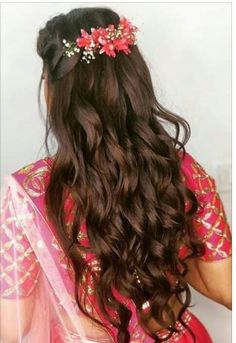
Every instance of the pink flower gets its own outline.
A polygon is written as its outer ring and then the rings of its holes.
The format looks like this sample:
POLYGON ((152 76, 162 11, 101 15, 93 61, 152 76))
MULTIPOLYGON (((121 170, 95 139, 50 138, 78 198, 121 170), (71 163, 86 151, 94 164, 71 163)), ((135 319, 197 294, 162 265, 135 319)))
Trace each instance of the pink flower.
POLYGON ((127 19, 123 17, 120 20, 119 24, 122 25, 123 28, 121 29, 122 31, 122 38, 126 38, 127 39, 127 43, 128 45, 132 45, 134 43, 135 39, 135 33, 137 32, 138 28, 136 26, 132 25, 130 21, 127 19))
POLYGON ((107 44, 108 40, 107 41, 106 37, 100 36, 98 38, 98 43, 102 45, 103 45, 107 44))
POLYGON ((99 29, 92 28, 91 30, 91 34, 92 38, 96 45, 97 48, 99 44, 102 45, 106 44, 107 43, 107 39, 108 31, 107 33, 106 29, 102 28, 97 28, 99 29))
POLYGON ((107 31, 103 28, 96 29, 92 28, 91 30, 92 34, 91 32, 92 37, 95 42, 99 42, 99 38, 102 42, 104 39, 104 43, 106 41, 107 33, 107 31))
POLYGON ((130 33, 135 30, 138 29, 134 26, 133 26, 129 20, 123 17, 120 20, 119 24, 123 26, 123 30, 121 30, 125 33, 130 33))
POLYGON ((106 54, 106 55, 114 57, 116 56, 116 52, 115 54, 113 43, 109 42, 108 42, 104 44, 102 48, 99 52, 101 54, 105 52, 106 54))
POLYGON ((113 41, 114 48, 119 51, 124 51, 126 54, 130 52, 130 49, 128 47, 128 42, 127 38, 115 38, 113 41))
POLYGON ((94 29, 96 28, 91 28, 91 35, 94 41, 97 42, 99 35, 98 30, 94 29))
POLYGON ((108 31, 114 31, 114 29, 115 29, 113 24, 109 24, 108 27, 108 31))
POLYGON ((130 21, 124 17, 121 17, 119 23, 119 24, 123 25, 123 28, 128 29, 129 29, 129 28, 131 25, 130 21))
POLYGON ((97 29, 98 34, 101 36, 106 37, 107 36, 107 32, 105 28, 101 27, 97 29))
POLYGON ((78 47, 89 47, 92 41, 92 36, 88 34, 85 30, 81 29, 81 37, 79 37, 76 39, 76 43, 78 47))

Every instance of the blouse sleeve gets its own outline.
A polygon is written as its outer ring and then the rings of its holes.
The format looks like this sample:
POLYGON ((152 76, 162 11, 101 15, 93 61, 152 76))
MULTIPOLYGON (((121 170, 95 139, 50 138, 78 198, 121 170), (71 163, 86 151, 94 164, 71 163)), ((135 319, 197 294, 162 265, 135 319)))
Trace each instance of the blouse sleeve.
MULTIPOLYGON (((28 296, 34 289, 37 283, 40 270, 39 263, 32 249, 23 229, 19 223, 19 216, 25 215, 26 216, 31 214, 27 211, 23 214, 16 213, 14 207, 14 203, 10 187, 6 184, 6 180, 2 188, 1 199, 1 212, 0 235, 0 297, 3 298, 14 299, 28 296)), ((22 203, 25 201, 21 198, 22 203)))
MULTIPOLYGON (((193 156, 186 152, 185 156, 182 161, 181 171, 184 180, 187 187, 192 190, 198 200, 199 206, 197 211, 193 218, 193 222, 197 235, 203 243, 205 247, 205 253, 200 259, 207 261, 217 261, 228 257, 232 254, 231 233, 222 201, 217 190, 216 183, 213 177, 209 175, 193 156)), ((180 250, 180 256, 183 256, 187 250, 183 245, 180 250)))

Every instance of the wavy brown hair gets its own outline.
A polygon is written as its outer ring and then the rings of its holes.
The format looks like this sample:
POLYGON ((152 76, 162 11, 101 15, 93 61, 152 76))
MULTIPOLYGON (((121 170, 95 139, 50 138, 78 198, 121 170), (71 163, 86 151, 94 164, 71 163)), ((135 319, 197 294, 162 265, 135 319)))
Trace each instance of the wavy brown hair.
POLYGON ((75 288, 75 296, 79 307, 87 316, 101 324, 87 312, 78 294, 85 263, 81 255, 81 250, 86 250, 77 238, 82 223, 86 220, 90 249, 99 260, 101 269, 100 276, 95 279, 96 285, 95 290, 99 306, 103 314, 118 330, 118 343, 129 342, 130 335, 127 329, 131 313, 127 307, 117 301, 112 292, 112 286, 133 300, 136 305, 138 317, 145 331, 157 342, 162 341, 146 327, 147 319, 153 317, 163 326, 172 324, 171 334, 174 330, 174 324, 177 319, 186 326, 181 317, 186 308, 190 306, 191 298, 189 286, 184 280, 187 269, 186 261, 178 256, 178 249, 184 241, 192 253, 188 257, 201 256, 205 250, 194 234, 192 219, 198 207, 197 200, 192 191, 186 188, 180 173, 181 158, 180 153, 185 154, 185 146, 190 136, 190 128, 186 120, 164 108, 156 99, 149 70, 145 61, 137 45, 131 46, 131 53, 127 55, 121 52, 114 58, 99 54, 90 64, 80 62, 81 52, 69 58, 63 55, 62 38, 74 41, 82 28, 89 32, 92 27, 106 27, 110 24, 118 25, 119 15, 109 8, 97 7, 72 9, 67 15, 61 14, 50 19, 40 31, 37 41, 37 51, 43 61, 43 72, 40 83, 39 94, 44 73, 47 73, 50 105, 47 112, 45 144, 49 155, 48 138, 51 131, 58 144, 46 193, 46 204, 49 217, 54 224, 63 247, 72 262, 76 277, 75 288), (69 190, 74 200, 74 220, 69 234, 65 223, 64 190, 69 190), (182 304, 182 308, 177 318, 167 302, 174 293, 182 304), (151 306, 150 316, 147 318, 142 312, 143 299, 149 299, 151 306), (107 308, 113 308, 118 314, 117 321, 108 315, 107 308), (166 272, 173 275, 178 281, 175 286, 171 285, 166 272), (135 281, 134 270, 139 275, 142 287, 135 281), (186 212, 185 203, 186 198, 191 202, 191 208, 186 212), (163 318, 164 312, 169 319, 168 323, 163 318), (179 138, 182 129, 184 138, 179 138))

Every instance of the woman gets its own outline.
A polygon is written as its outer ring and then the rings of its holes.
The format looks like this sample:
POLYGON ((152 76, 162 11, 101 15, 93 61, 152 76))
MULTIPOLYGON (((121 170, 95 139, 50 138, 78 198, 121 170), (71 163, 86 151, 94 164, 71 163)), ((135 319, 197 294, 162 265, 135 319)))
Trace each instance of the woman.
POLYGON ((185 342, 208 343, 212 341, 205 327, 189 309, 191 302, 190 285, 207 297, 231 309, 231 235, 222 202, 218 194, 214 180, 184 147, 190 136, 190 128, 185 120, 167 110, 156 100, 149 71, 137 45, 137 28, 127 19, 107 8, 91 8, 73 9, 67 15, 59 15, 49 20, 39 32, 37 43, 37 51, 43 62, 42 78, 47 106, 46 145, 51 130, 58 144, 56 155, 50 155, 16 171, 6 178, 2 191, 1 260, 1 342, 61 342, 185 342), (165 125, 172 125, 175 130, 174 137, 167 132, 165 125), (181 127, 184 132, 183 140, 178 139, 181 127))

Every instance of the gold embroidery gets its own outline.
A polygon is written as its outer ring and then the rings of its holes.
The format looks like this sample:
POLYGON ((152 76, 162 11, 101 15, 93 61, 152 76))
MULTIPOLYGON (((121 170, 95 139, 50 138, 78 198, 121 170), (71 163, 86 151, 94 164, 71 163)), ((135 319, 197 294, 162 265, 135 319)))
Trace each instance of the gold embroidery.
POLYGON ((55 236, 53 236, 51 246, 52 244, 52 247, 58 251, 59 251, 59 261, 61 266, 66 270, 67 270, 72 280, 74 280, 74 270, 70 262, 64 252, 62 248, 59 244, 55 236))
POLYGON ((195 160, 191 162, 191 166, 194 172, 193 177, 194 179, 198 179, 199 190, 204 191, 202 186, 201 181, 202 180, 206 179, 208 183, 208 188, 205 189, 206 192, 211 191, 215 188, 214 187, 215 182, 213 178, 209 175, 207 173, 203 167, 195 160))
POLYGON ((95 291, 94 290, 89 284, 88 287, 88 293, 90 294, 94 294, 95 291))
POLYGON ((139 343, 144 342, 144 341, 147 337, 147 335, 145 333, 141 332, 140 331, 141 328, 139 323, 137 322, 136 322, 134 327, 131 333, 130 334, 130 343, 139 343))
POLYGON ((22 225, 24 226, 24 222, 28 223, 34 216, 26 206, 27 204, 26 199, 18 193, 19 198, 21 198, 23 206, 22 213, 15 214, 15 210, 11 196, 10 188, 8 188, 2 207, 2 212, 3 214, 1 226, 1 251, 0 267, 1 289, 1 297, 8 297, 17 295, 21 297, 28 296, 34 288, 40 272, 38 261, 23 230, 22 225))
POLYGON ((210 176, 198 162, 194 160, 191 162, 191 166, 194 172, 193 175, 193 179, 197 180, 197 186, 194 192, 196 196, 201 196, 211 192, 211 198, 201 201, 200 205, 203 209, 208 211, 202 214, 200 208, 194 217, 194 219, 197 225, 196 228, 198 230, 202 228, 206 228, 206 233, 201 237, 202 241, 211 252, 211 254, 206 258, 211 261, 217 254, 224 258, 231 254, 231 250, 226 253, 223 246, 225 240, 231 241, 231 236, 224 208, 222 202, 218 193, 216 189, 216 186, 214 178, 210 176), (210 240, 213 235, 217 235, 219 239, 217 243, 211 243, 210 240), (214 217, 214 222, 207 221, 211 218, 212 220, 214 217), (223 222, 223 228, 220 227, 223 222))
POLYGON ((35 164, 33 163, 30 164, 26 166, 21 168, 18 172, 18 173, 23 174, 28 174, 30 170, 32 170, 33 169, 35 164))
POLYGON ((45 193, 45 189, 46 183, 45 177, 48 172, 48 167, 46 166, 39 168, 34 171, 30 172, 26 177, 23 182, 23 185, 26 190, 30 196, 35 197, 41 196, 41 195, 45 193))
POLYGON ((80 231, 77 237, 78 241, 85 240, 83 239, 87 238, 87 235, 84 233, 80 231))
POLYGON ((2 255, 1 260, 1 274, 0 272, 1 283, 2 285, 3 280, 5 284, 8 284, 8 286, 1 294, 2 297, 7 297, 10 295, 14 294, 17 289, 19 296, 25 296, 29 295, 36 285, 30 283, 31 287, 26 287, 24 286, 20 288, 25 282, 29 277, 33 280, 38 278, 40 272, 40 268, 38 266, 38 261, 36 260, 31 248, 29 247, 26 249, 19 241, 18 245, 23 249, 19 249, 24 251, 23 255, 22 253, 14 259, 11 254, 6 251, 10 249, 7 241, 3 246, 1 251, 2 255), (28 265, 27 268, 25 268, 23 261, 26 257, 28 265), (3 259, 8 262, 5 266, 3 259), (36 275, 32 274, 36 271, 36 275), (17 275, 17 282, 15 279, 17 275))
POLYGON ((95 258, 94 258, 88 262, 88 266, 90 267, 92 271, 96 273, 96 272, 101 271, 100 262, 95 258))
MULTIPOLYGON (((177 320, 175 324, 175 328, 179 330, 179 332, 174 332, 170 338, 164 341, 167 343, 170 343, 177 342, 181 339, 183 335, 187 330, 187 328, 183 326, 183 324, 179 321, 177 320)), ((189 310, 185 310, 185 311, 182 316, 182 319, 185 324, 188 325, 192 318, 191 313, 189 310)), ((160 339, 164 339, 168 337, 170 333, 171 332, 167 329, 162 329, 164 330, 161 330, 156 333, 157 335, 160 339)))

